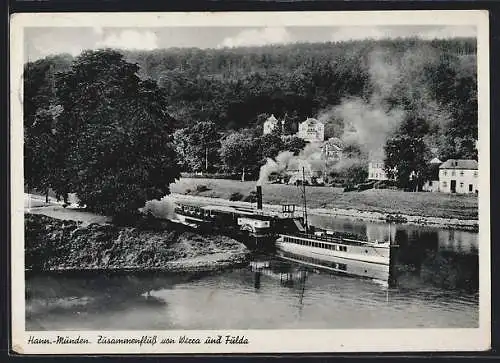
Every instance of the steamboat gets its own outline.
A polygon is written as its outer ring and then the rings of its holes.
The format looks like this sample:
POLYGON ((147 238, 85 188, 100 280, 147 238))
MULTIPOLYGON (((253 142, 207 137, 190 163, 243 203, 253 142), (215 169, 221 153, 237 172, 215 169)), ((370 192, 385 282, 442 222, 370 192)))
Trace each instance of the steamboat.
POLYGON ((196 229, 216 230, 229 234, 238 233, 247 237, 246 241, 253 241, 253 247, 262 250, 274 250, 280 258, 313 268, 324 269, 338 273, 378 279, 387 281, 389 273, 391 249, 397 246, 388 241, 370 241, 364 237, 337 231, 321 229, 308 224, 305 185, 302 185, 303 203, 302 216, 296 215, 296 205, 283 205, 281 212, 263 210, 262 203, 262 187, 258 185, 256 189, 257 199, 256 208, 248 208, 216 205, 198 206, 178 203, 175 210, 177 219, 175 222, 184 224, 196 229))

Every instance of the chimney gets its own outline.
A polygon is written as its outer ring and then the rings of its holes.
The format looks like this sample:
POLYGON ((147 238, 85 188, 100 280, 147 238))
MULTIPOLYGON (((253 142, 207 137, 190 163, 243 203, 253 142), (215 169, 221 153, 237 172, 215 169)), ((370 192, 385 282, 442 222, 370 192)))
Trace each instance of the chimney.
POLYGON ((256 186, 257 202, 257 209, 262 209, 262 186, 258 185, 256 186))

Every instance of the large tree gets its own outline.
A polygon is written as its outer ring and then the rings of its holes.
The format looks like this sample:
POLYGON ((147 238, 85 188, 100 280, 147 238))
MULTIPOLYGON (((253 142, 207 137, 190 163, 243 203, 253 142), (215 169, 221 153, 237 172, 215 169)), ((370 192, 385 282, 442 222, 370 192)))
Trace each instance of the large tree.
POLYGON ((299 155, 300 152, 304 149, 306 145, 306 141, 301 138, 300 138, 296 136, 288 135, 283 138, 283 150, 292 152, 295 155, 299 155))
POLYGON ((23 83, 24 88, 23 107, 24 141, 24 172, 25 186, 28 191, 36 190, 47 194, 54 180, 53 170, 55 166, 56 156, 54 128, 58 117, 62 109, 56 96, 55 79, 57 73, 70 68, 72 58, 68 55, 60 55, 43 58, 34 62, 29 62, 24 66, 23 83))
POLYGON ((214 171, 218 165, 219 159, 218 150, 220 146, 220 136, 217 130, 217 126, 212 121, 205 121, 194 124, 192 127, 176 130, 174 134, 174 141, 179 160, 184 169, 191 171, 214 171))
POLYGON ((275 127, 272 132, 261 136, 260 139, 260 155, 263 159, 263 163, 268 158, 274 159, 280 152, 284 150, 285 147, 281 135, 280 127, 275 127))
POLYGON ((58 96, 63 107, 56 130, 60 157, 57 172, 59 183, 54 187, 60 195, 75 191, 81 203, 91 210, 109 215, 134 215, 147 200, 160 198, 169 193, 169 186, 179 175, 172 139, 172 125, 174 120, 165 112, 166 106, 164 95, 155 82, 141 79, 137 76, 138 66, 125 61, 120 53, 111 50, 85 51, 75 60, 71 69, 60 76, 57 84, 58 96))
POLYGON ((220 155, 224 170, 235 173, 241 173, 242 177, 242 181, 244 181, 247 174, 253 174, 257 172, 260 166, 259 145, 258 140, 250 130, 243 130, 239 132, 232 132, 221 141, 220 155))
POLYGON ((395 134, 387 140, 385 147, 385 170, 388 176, 395 178, 400 187, 412 190, 419 190, 423 184, 431 154, 425 142, 425 137, 429 131, 429 125, 427 121, 421 118, 415 113, 409 113, 395 134))
POLYGON ((44 193, 48 198, 48 193, 54 181, 53 176, 53 171, 56 167, 55 161, 56 159, 56 146, 57 140, 54 133, 54 126, 58 115, 60 111, 60 107, 49 107, 48 109, 42 108, 38 109, 33 119, 27 118, 24 128, 24 177, 25 185, 28 191, 36 190, 44 193))

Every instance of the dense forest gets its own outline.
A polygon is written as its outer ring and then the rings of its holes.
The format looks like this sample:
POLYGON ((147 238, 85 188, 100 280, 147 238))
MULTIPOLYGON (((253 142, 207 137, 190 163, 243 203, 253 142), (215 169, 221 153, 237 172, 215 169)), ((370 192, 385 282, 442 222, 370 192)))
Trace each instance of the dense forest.
MULTIPOLYGON (((404 156, 421 160, 411 166, 412 170, 397 176, 404 184, 411 173, 419 175, 423 164, 435 155, 442 160, 450 158, 477 158, 476 142, 478 133, 476 39, 423 40, 415 39, 303 44, 241 48, 207 49, 182 48, 147 51, 120 51, 124 64, 112 57, 97 59, 97 54, 86 53, 76 58, 66 55, 56 55, 25 64, 24 93, 25 159, 35 169, 38 164, 55 168, 61 160, 42 160, 34 156, 51 147, 43 137, 44 132, 71 121, 76 126, 90 121, 81 116, 91 117, 95 124, 110 116, 103 102, 109 99, 118 102, 132 99, 137 92, 146 97, 153 97, 159 110, 154 111, 157 116, 164 119, 173 134, 177 135, 173 141, 178 154, 182 154, 182 169, 196 171, 203 167, 199 160, 209 160, 211 169, 231 171, 247 167, 255 169, 264 163, 266 157, 274 157, 281 151, 293 148, 296 154, 303 145, 291 135, 297 131, 297 124, 310 116, 325 122, 325 137, 338 137, 371 158, 385 159, 388 168, 402 170, 406 164, 394 156, 394 150, 406 148, 404 156), (262 123, 271 114, 285 121, 281 143, 274 134, 251 145, 261 134, 262 123), (249 152, 253 153, 246 165, 230 162, 249 152), (83 73, 70 84, 66 75, 79 67, 83 73), (245 150, 232 150, 230 142, 248 140, 240 143, 245 150), (93 106, 81 106, 83 96, 92 98, 93 106), (138 78, 133 88, 124 77, 133 78, 134 71, 138 78), (104 97, 97 98, 103 88, 111 87, 104 97), (75 95, 83 86, 87 87, 87 94, 75 95), (99 72, 113 75, 99 79, 99 72), (99 117, 90 113, 102 109, 99 117), (82 113, 77 110, 82 107, 89 109, 82 113), (40 124, 46 125, 46 130, 40 130, 40 124), (188 148, 193 143, 199 147, 188 148)), ((30 186, 44 186, 43 177, 37 176, 30 186)), ((126 123, 127 111, 120 108, 121 122, 126 123)))

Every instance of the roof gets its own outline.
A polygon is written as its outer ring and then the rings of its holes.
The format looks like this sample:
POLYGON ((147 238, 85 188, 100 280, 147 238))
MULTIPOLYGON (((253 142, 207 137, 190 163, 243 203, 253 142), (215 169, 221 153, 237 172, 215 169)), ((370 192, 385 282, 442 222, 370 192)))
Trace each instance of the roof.
POLYGON ((266 121, 267 122, 272 122, 274 123, 279 121, 275 118, 274 114, 273 113, 266 121))
POLYGON ((308 118, 301 124, 316 124, 320 123, 322 124, 321 122, 316 119, 312 118, 308 118))
POLYGON ((335 146, 338 148, 343 148, 344 144, 341 139, 340 139, 336 137, 331 137, 333 138, 330 138, 326 141, 325 141, 323 145, 330 145, 335 146))
POLYGON ((442 164, 442 161, 438 158, 436 157, 434 158, 428 162, 431 164, 442 164))
POLYGON ((456 159, 450 159, 440 165, 439 169, 464 169, 477 170, 478 168, 478 164, 476 160, 456 159))

